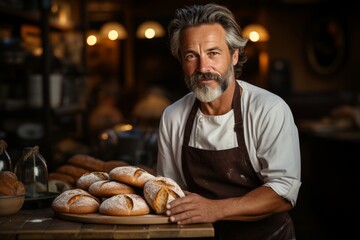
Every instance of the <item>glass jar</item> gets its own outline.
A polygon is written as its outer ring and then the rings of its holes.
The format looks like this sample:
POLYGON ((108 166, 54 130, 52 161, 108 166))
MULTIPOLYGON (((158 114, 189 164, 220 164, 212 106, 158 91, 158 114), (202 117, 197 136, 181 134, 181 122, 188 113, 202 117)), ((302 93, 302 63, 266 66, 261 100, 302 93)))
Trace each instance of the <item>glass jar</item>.
POLYGON ((11 158, 10 157, 6 149, 8 145, 7 144, 4 140, 1 139, 0 142, 0 171, 13 171, 11 158))
POLYGON ((32 147, 34 148, 28 147, 24 148, 22 156, 17 162, 15 166, 15 173, 20 181, 22 181, 25 187, 26 192, 25 194, 26 198, 37 198, 45 196, 48 194, 48 171, 46 162, 42 155, 39 152, 39 146, 32 147))

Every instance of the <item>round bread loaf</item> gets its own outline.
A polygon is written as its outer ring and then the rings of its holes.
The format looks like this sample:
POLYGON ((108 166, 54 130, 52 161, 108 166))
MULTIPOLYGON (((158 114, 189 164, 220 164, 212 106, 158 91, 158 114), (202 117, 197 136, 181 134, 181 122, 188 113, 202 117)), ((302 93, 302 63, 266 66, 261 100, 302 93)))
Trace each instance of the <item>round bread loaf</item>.
POLYGON ((101 214, 117 216, 129 216, 144 215, 150 213, 151 210, 145 199, 139 195, 135 194, 119 194, 106 199, 102 202, 99 208, 99 213, 101 214))
POLYGON ((79 177, 80 178, 83 174, 88 173, 89 171, 83 168, 74 166, 72 165, 65 164, 56 169, 55 172, 66 174, 72 176, 74 179, 75 177, 75 183, 79 177))
POLYGON ((149 173, 143 169, 139 167, 133 166, 121 166, 115 168, 109 172, 110 179, 116 180, 130 185, 142 188, 147 181, 155 177, 155 176, 149 173))
POLYGON ((143 191, 144 196, 146 201, 157 214, 165 214, 166 210, 166 205, 175 199, 186 195, 184 193, 178 184, 172 179, 167 177, 157 176, 147 181, 144 186, 143 191))
POLYGON ((64 173, 52 172, 50 173, 49 174, 48 179, 51 180, 57 180, 65 182, 71 185, 71 186, 75 186, 76 185, 76 181, 75 177, 69 175, 64 173))
POLYGON ((54 211, 58 213, 68 213, 79 214, 94 213, 98 211, 100 204, 100 200, 93 196, 84 190, 80 189, 71 189, 63 192, 58 195, 52 202, 51 206, 54 211))
POLYGON ((13 185, 18 181, 18 179, 15 173, 14 173, 10 171, 0 171, 0 180, 2 180, 8 184, 12 186, 13 185))
POLYGON ((17 177, 14 172, 8 171, 0 171, 0 196, 10 196, 21 195, 25 194, 25 188, 22 182, 17 180, 19 179, 17 177))
POLYGON ((90 186, 92 184, 97 181, 104 180, 109 180, 109 174, 105 172, 89 172, 91 173, 86 173, 84 174, 77 180, 76 187, 87 191, 90 186))
POLYGON ((93 195, 97 197, 105 197, 103 198, 111 197, 118 194, 124 194, 135 193, 135 190, 130 185, 123 183, 115 181, 109 180, 99 180, 101 181, 97 181, 90 185, 88 192, 93 195))
POLYGON ((91 156, 84 154, 77 154, 75 155, 74 155, 68 159, 68 164, 72 165, 85 169, 89 171, 99 172, 104 171, 104 166, 105 162, 101 160, 95 158, 91 156))

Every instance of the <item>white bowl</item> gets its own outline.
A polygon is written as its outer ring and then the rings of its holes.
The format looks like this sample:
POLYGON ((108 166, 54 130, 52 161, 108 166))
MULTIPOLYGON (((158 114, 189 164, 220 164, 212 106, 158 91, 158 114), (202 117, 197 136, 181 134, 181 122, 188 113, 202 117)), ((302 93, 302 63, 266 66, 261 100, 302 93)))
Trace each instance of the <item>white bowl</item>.
POLYGON ((24 203, 25 199, 25 193, 24 195, 8 196, 0 196, 0 216, 3 216, 12 215, 18 212, 22 207, 24 203))

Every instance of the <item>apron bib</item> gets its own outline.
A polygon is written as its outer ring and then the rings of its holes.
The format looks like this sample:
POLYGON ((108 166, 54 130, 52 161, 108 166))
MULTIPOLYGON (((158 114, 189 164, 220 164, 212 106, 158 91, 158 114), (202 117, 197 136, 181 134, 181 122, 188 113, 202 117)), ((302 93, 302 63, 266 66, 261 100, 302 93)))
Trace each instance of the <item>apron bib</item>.
MULTIPOLYGON (((248 155, 244 140, 242 117, 240 103, 240 86, 236 83, 235 91, 232 103, 235 118, 234 131, 236 131, 238 147, 222 150, 204 150, 188 146, 196 113, 200 106, 200 102, 196 98, 186 123, 182 151, 182 162, 183 170, 189 191, 197 193, 209 199, 219 199, 242 196, 254 189, 262 185, 262 183, 253 168, 248 155)), ((219 221, 214 223, 215 235, 215 239, 241 240, 256 239, 270 239, 283 240, 295 239, 294 228, 290 217, 287 212, 276 214, 268 218, 258 221, 249 222, 243 221, 219 221)))

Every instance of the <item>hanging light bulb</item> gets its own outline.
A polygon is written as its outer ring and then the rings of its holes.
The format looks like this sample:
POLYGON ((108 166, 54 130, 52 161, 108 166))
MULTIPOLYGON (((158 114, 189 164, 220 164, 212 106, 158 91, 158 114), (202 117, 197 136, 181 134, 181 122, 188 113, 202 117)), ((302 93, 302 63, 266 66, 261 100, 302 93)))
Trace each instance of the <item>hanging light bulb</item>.
POLYGON ((124 39, 127 37, 127 32, 125 28, 122 24, 115 22, 108 22, 102 26, 100 30, 100 34, 102 38, 107 38, 111 40, 124 39))
POLYGON ((245 28, 243 30, 243 36, 247 38, 251 41, 254 42, 264 42, 268 41, 270 37, 268 32, 265 27, 259 24, 252 24, 245 26, 245 28))
POLYGON ((165 31, 163 27, 157 22, 153 21, 145 21, 147 22, 143 22, 138 28, 136 34, 138 38, 145 38, 150 39, 158 37, 162 37, 165 35, 165 31))

